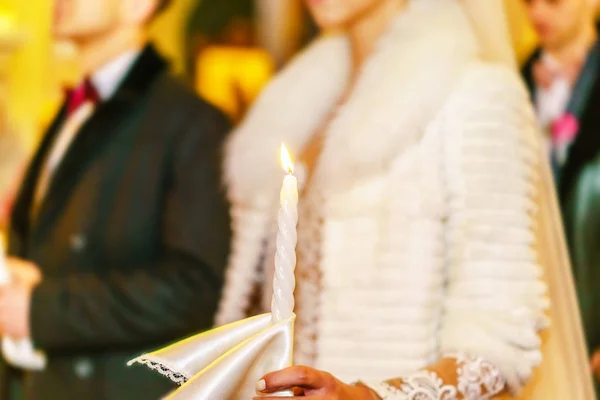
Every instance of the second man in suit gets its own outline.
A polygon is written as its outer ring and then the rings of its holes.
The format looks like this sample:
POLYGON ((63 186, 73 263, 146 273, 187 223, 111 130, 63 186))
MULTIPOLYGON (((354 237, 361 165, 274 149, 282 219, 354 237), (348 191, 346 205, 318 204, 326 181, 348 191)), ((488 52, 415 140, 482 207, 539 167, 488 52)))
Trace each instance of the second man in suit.
POLYGON ((598 38, 596 20, 598 0, 525 0, 531 21, 540 38, 540 46, 524 66, 523 73, 537 110, 540 122, 548 134, 549 152, 553 165, 580 304, 593 369, 600 378, 600 245, 600 140, 600 45, 598 38))

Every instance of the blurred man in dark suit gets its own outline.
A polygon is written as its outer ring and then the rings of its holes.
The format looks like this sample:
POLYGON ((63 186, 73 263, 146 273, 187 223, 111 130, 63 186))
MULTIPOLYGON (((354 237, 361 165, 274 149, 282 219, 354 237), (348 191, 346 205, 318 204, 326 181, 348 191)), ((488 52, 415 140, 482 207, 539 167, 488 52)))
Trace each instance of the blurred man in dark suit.
POLYGON ((149 349, 211 326, 220 293, 230 233, 227 205, 220 187, 220 148, 229 126, 225 116, 187 90, 168 74, 168 65, 147 40, 146 28, 150 21, 168 5, 166 0, 57 0, 54 27, 56 36, 72 40, 78 47, 86 78, 69 94, 31 162, 15 204, 9 234, 9 267, 13 273, 13 283, 0 289, 0 334, 16 338, 30 337, 36 347, 46 353, 48 363, 42 371, 20 371, 3 364, 3 399, 8 398, 10 384, 21 382, 26 399, 157 399, 172 389, 169 382, 141 368, 126 368, 127 360, 149 349))
POLYGON ((596 18, 599 0, 525 0, 529 16, 540 40, 540 46, 524 66, 523 73, 537 110, 540 123, 548 133, 549 151, 555 174, 579 299, 590 355, 596 375, 600 378, 600 245, 600 108, 600 48, 596 18))

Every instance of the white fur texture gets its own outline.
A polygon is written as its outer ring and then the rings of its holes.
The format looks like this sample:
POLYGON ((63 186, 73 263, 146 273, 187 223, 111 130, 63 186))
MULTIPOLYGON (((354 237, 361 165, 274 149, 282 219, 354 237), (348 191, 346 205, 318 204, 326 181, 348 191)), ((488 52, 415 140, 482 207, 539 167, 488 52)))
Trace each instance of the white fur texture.
MULTIPOLYGON (((329 186, 347 186, 359 177, 382 172, 399 151, 419 139, 427 122, 431 121, 452 89, 453 85, 468 63, 474 60, 478 49, 467 18, 459 4, 449 1, 444 5, 414 2, 399 16, 365 65, 349 98, 331 124, 323 151, 321 167, 317 173, 322 184, 329 186)), ((297 156, 347 89, 351 63, 348 40, 343 37, 326 37, 313 44, 274 80, 260 97, 246 119, 234 133, 228 144, 226 166, 226 179, 233 200, 248 202, 264 200, 265 192, 271 193, 280 183, 282 172, 278 157, 280 143, 284 143, 297 156)))

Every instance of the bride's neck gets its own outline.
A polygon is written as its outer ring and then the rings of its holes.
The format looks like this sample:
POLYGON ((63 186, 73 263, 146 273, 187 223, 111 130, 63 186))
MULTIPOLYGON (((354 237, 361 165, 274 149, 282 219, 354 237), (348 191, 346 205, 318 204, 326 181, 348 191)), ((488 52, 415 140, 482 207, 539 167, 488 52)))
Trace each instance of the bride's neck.
POLYGON ((385 33, 391 22, 406 5, 408 0, 380 0, 375 6, 365 12, 356 20, 349 25, 348 30, 353 52, 353 62, 354 76, 364 63, 364 62, 373 51, 378 40, 385 33))

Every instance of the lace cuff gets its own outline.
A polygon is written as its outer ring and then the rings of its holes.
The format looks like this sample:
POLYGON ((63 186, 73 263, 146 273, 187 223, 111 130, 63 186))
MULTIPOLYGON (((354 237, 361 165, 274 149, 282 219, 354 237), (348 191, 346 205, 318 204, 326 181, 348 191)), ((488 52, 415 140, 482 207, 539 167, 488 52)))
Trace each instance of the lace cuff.
POLYGON ((456 400, 460 399, 475 400, 481 400, 490 399, 504 390, 506 384, 498 369, 491 363, 481 358, 475 358, 462 355, 456 357, 457 379, 456 384, 446 384, 434 371, 421 371, 403 380, 399 387, 383 382, 361 382, 376 393, 383 400, 456 400))
POLYGON ((421 371, 402 381, 399 388, 384 382, 371 383, 373 382, 363 382, 363 384, 375 392, 383 400, 453 400, 457 399, 457 388, 451 385, 445 385, 435 372, 425 371, 421 371))
POLYGON ((490 362, 480 357, 476 358, 463 355, 458 355, 456 358, 458 378, 457 386, 464 399, 472 400, 481 399, 489 399, 502 392, 506 387, 506 382, 499 369, 490 362))

